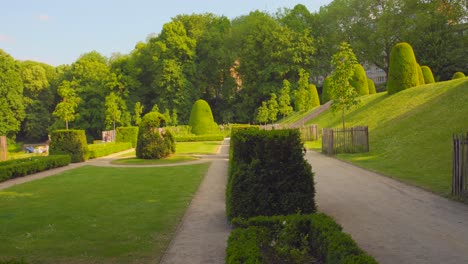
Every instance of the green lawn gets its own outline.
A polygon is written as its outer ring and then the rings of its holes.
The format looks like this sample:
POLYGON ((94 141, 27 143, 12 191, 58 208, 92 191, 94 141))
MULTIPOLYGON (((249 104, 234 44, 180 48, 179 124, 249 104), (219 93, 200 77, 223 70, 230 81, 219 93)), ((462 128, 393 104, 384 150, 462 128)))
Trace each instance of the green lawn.
POLYGON ((222 142, 220 141, 204 141, 202 142, 177 142, 176 145, 176 154, 216 154, 222 142))
POLYGON ((131 165, 154 165, 173 164, 182 162, 198 160, 199 158, 191 156, 173 155, 167 158, 163 159, 147 159, 149 160, 135 158, 133 153, 133 157, 121 159, 118 159, 111 162, 112 164, 131 165))
POLYGON ((305 112, 294 112, 292 113, 288 116, 278 121, 277 123, 284 125, 289 125, 294 123, 306 116, 310 113, 316 109, 317 108, 315 108, 305 112))
POLYGON ((87 166, 65 172, 60 175, 19 185, 0 191, 0 258, 23 258, 30 263, 143 263, 158 262, 171 239, 176 228, 210 164, 197 164, 199 165, 157 168, 108 168, 87 166))
MULTIPOLYGON (((448 195, 451 191, 452 145, 452 133, 468 133, 468 78, 426 85, 409 89, 399 93, 389 96, 386 92, 363 97, 361 106, 345 114, 347 126, 365 125, 369 126, 370 153, 357 154, 339 154, 338 158, 350 161, 356 164, 425 188, 443 195, 448 195)), ((318 124, 320 128, 341 126, 341 116, 328 111, 308 123, 318 124)), ((317 148, 320 143, 314 144, 313 148, 317 148)))

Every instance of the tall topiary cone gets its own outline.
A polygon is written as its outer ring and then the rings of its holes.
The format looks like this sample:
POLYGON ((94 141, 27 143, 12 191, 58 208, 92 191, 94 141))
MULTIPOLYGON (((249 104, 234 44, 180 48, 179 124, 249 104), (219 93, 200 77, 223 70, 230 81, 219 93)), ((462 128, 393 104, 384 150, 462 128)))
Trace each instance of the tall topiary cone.
POLYGON ((323 84, 321 99, 322 104, 324 104, 331 100, 332 100, 330 92, 331 87, 330 85, 330 81, 331 81, 330 77, 326 77, 323 84))
POLYGON ((319 106, 320 106, 320 100, 316 86, 313 84, 309 84, 309 89, 310 97, 310 102, 307 103, 310 103, 312 108, 319 106))
POLYGON ((465 78, 466 77, 464 73, 462 72, 457 72, 453 75, 452 80, 461 78, 465 78))
POLYGON ((432 72, 430 68, 431 67, 425 66, 421 66, 421 68, 423 75, 425 83, 426 84, 435 83, 435 80, 432 72))
POLYGON ((367 79, 365 71, 362 65, 358 64, 354 64, 354 73, 352 78, 350 81, 351 86, 353 86, 356 91, 359 95, 368 95, 369 91, 367 79))
POLYGON ((189 124, 192 128, 191 132, 197 135, 208 134, 217 132, 218 126, 214 121, 211 109, 208 103, 204 100, 201 99, 196 101, 192 107, 191 113, 189 121, 189 124))
POLYGON ((368 86, 369 90, 369 94, 374 94, 376 93, 376 89, 375 84, 373 80, 369 78, 367 78, 368 86))
POLYGON ((419 85, 424 85, 425 83, 424 76, 420 65, 418 64, 417 63, 417 67, 418 75, 419 85))
POLYGON ((390 58, 388 77, 387 86, 387 90, 389 94, 393 94, 406 89, 417 86, 419 83, 419 79, 416 59, 412 47, 408 43, 402 42, 404 43, 399 43, 394 46, 391 51, 390 58))

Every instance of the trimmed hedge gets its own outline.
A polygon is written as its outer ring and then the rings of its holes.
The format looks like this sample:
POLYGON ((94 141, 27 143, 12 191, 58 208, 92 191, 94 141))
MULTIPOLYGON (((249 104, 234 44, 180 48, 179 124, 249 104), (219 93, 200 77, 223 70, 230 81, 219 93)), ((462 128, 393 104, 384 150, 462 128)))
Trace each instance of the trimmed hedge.
POLYGON ((116 130, 116 142, 130 142, 132 148, 136 147, 137 143, 138 135, 138 127, 118 127, 116 130))
POLYGON ((168 130, 165 131, 160 127, 165 125, 166 121, 165 117, 161 114, 157 112, 150 112, 143 117, 139 128, 137 145, 136 150, 136 154, 137 158, 144 159, 159 159, 164 158, 175 152, 175 141, 172 133, 168 130))
POLYGON ((226 193, 226 207, 228 218, 257 216, 258 215, 283 215, 295 213, 299 211, 303 213, 315 213, 314 188, 313 175, 310 164, 304 158, 304 148, 299 130, 295 129, 283 130, 274 130, 268 131, 253 128, 237 130, 231 134, 231 153, 228 183, 226 193))
POLYGON ((189 124, 192 128, 191 132, 196 135, 210 134, 219 132, 219 127, 214 121, 213 115, 210 107, 208 103, 204 100, 200 99, 195 102, 192 108, 189 120, 189 124))
POLYGON ((86 140, 85 131, 83 130, 56 130, 50 133, 51 139, 49 153, 53 155, 67 154, 71 156, 71 162, 73 163, 86 161, 88 158, 88 148, 86 140))
POLYGON ((224 135, 220 134, 216 135, 193 135, 179 136, 175 136, 175 141, 178 142, 187 142, 206 141, 220 141, 224 140, 224 135))
POLYGON ((127 150, 132 148, 132 143, 130 142, 121 142, 119 143, 103 143, 88 145, 88 153, 89 159, 92 159, 101 157, 105 156, 122 151, 127 150))
POLYGON ((432 72, 430 68, 431 67, 425 66, 421 66, 421 68, 423 75, 425 84, 435 83, 435 80, 432 72))
POLYGON ((315 85, 313 84, 309 84, 309 90, 310 98, 310 102, 306 102, 312 105, 311 106, 310 109, 314 108, 315 107, 320 106, 320 97, 319 97, 317 89, 315 85))
POLYGON ((418 86, 419 82, 418 68, 414 52, 411 46, 407 43, 403 42, 397 44, 392 48, 390 56, 390 61, 388 75, 387 88, 388 94, 393 94, 406 89, 413 87, 418 86))
POLYGON ((457 79, 464 78, 466 77, 464 73, 462 72, 457 72, 452 76, 452 80, 457 79))
POLYGON ((376 89, 375 84, 373 80, 369 78, 367 78, 368 86, 369 90, 369 94, 374 94, 376 93, 376 89))
POLYGON ((376 260, 359 248, 350 235, 342 232, 342 228, 331 218, 323 214, 313 214, 309 215, 296 215, 267 217, 261 216, 248 219, 233 219, 234 228, 228 240, 226 263, 332 263, 337 264, 346 263, 377 264, 376 260))
POLYGON ((326 77, 323 84, 321 99, 321 103, 324 104, 333 99, 332 97, 331 99, 330 89, 331 91, 331 79, 330 77, 326 77))
POLYGON ((367 95, 369 94, 369 90, 366 73, 362 65, 358 64, 354 64, 354 73, 350 81, 350 85, 354 88, 357 93, 358 94, 362 96, 363 95, 367 95))
POLYGON ((22 159, 11 160, 2 162, 0 162, 0 182, 8 180, 13 178, 20 177, 43 171, 51 169, 68 165, 71 161, 71 157, 68 155, 52 155, 48 156, 40 156, 22 159))

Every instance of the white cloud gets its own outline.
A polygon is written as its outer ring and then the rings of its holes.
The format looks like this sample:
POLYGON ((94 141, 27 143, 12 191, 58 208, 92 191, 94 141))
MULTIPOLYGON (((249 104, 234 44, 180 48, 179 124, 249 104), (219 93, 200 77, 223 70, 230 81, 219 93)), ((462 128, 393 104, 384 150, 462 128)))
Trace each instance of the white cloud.
POLYGON ((38 17, 39 20, 42 21, 47 21, 51 18, 46 14, 40 14, 38 17))
POLYGON ((4 35, 0 34, 0 42, 13 43, 17 42, 16 41, 15 38, 11 37, 12 36, 4 35))

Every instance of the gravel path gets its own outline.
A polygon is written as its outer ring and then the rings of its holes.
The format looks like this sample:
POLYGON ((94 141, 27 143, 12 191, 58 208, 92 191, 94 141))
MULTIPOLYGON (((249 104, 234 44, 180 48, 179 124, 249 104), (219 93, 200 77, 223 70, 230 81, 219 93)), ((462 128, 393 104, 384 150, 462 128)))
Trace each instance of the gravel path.
POLYGON ((181 264, 224 263, 227 240, 230 230, 225 210, 225 190, 227 179, 227 171, 229 147, 229 141, 227 138, 223 143, 220 153, 218 157, 223 159, 214 160, 211 165, 189 207, 170 245, 160 263, 165 264, 181 264))
POLYGON ((448 264, 455 264, 468 263, 468 206, 460 203, 449 200, 423 190, 357 167, 352 165, 311 151, 306 156, 314 171, 317 191, 316 198, 319 210, 334 217, 365 251, 372 255, 382 264, 419 264, 441 263, 448 264))

